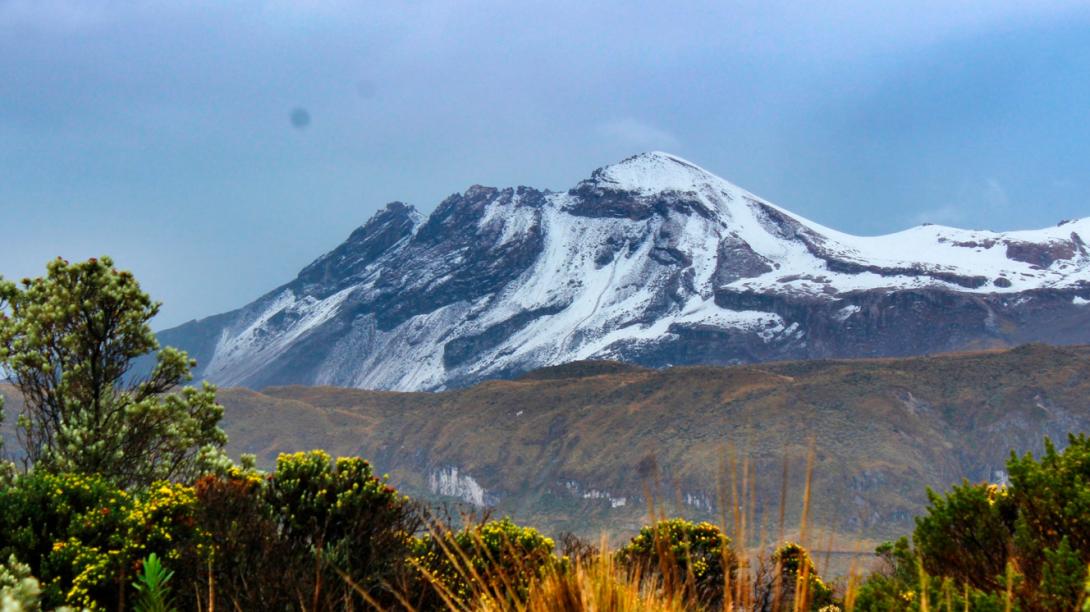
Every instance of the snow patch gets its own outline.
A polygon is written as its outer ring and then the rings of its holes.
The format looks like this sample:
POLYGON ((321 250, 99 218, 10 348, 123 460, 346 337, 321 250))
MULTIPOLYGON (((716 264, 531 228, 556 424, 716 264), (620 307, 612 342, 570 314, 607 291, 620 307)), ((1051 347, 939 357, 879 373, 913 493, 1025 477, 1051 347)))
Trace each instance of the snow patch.
POLYGON ((585 499, 604 500, 608 502, 611 508, 618 508, 626 506, 628 501, 627 497, 621 496, 615 496, 608 492, 592 488, 590 489, 583 489, 581 485, 576 481, 571 480, 564 482, 565 488, 573 495, 585 499))
POLYGON ((478 507, 484 507, 494 504, 493 496, 487 494, 486 490, 472 477, 468 474, 462 474, 457 466, 448 466, 432 471, 429 475, 429 491, 433 494, 459 498, 465 502, 478 507))
POLYGON ((842 308, 834 315, 834 319, 842 323, 855 314, 860 312, 861 308, 857 305, 850 305, 842 308))

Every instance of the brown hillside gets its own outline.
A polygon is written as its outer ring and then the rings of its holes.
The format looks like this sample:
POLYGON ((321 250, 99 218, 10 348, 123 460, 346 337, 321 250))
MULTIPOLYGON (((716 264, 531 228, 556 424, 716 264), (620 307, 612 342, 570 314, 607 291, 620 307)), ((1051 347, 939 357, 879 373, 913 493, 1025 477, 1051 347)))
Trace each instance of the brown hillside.
MULTIPOLYGON (((619 537, 632 532, 645 520, 648 490, 670 511, 698 518, 720 518, 722 489, 731 489, 724 457, 747 456, 755 471, 756 513, 761 524, 772 530, 777 516, 785 453, 789 463, 787 523, 797 523, 809 439, 816 447, 814 498, 817 526, 836 530, 838 538, 871 540, 907 533, 925 501, 925 486, 943 489, 964 477, 975 481, 1000 479, 1010 450, 1039 452, 1045 435, 1062 440, 1068 432, 1090 430, 1090 348, 1031 345, 1011 350, 900 359, 792 362, 734 367, 684 367, 656 370, 597 364, 572 364, 509 381, 487 382, 467 389, 437 393, 394 393, 323 387, 280 387, 258 392, 240 389, 220 390, 232 455, 253 451, 268 466, 279 452, 323 448, 334 454, 367 456, 407 493, 433 499, 486 501, 500 512, 555 533, 566 529, 594 537, 604 530, 619 537)), ((9 388, 8 415, 18 408, 9 388)))
POLYGON ((1043 435, 1063 439, 1068 432, 1090 429, 1090 348, 1031 345, 1012 350, 903 359, 798 362, 732 367, 687 367, 662 370, 572 365, 513 381, 493 381, 462 390, 439 393, 394 393, 318 387, 276 387, 261 392, 223 390, 232 452, 256 452, 268 464, 278 451, 322 447, 336 453, 366 455, 411 494, 435 496, 437 477, 458 468, 457 493, 473 498, 467 475, 502 512, 553 531, 570 530, 593 536, 603 529, 619 533, 634 530, 645 519, 647 487, 659 476, 658 500, 666 500, 669 511, 710 518, 721 514, 720 491, 730 480, 722 460, 732 452, 749 457, 756 472, 757 513, 770 525, 777 513, 785 452, 789 460, 789 521, 798 519, 808 439, 816 441, 815 500, 818 523, 845 536, 876 538, 907 532, 925 500, 925 485, 942 489, 964 477, 974 480, 999 480, 1010 450, 1040 451, 1043 435))

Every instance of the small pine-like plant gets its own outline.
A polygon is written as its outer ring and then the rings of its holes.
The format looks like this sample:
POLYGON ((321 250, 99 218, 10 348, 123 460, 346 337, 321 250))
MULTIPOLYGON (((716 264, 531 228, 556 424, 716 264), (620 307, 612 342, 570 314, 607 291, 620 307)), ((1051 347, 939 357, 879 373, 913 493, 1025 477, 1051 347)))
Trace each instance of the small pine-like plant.
POLYGON ((175 609, 170 604, 170 589, 169 582, 174 573, 162 565, 155 553, 150 553, 143 563, 142 570, 138 575, 133 585, 138 594, 134 607, 137 612, 171 612, 175 609))

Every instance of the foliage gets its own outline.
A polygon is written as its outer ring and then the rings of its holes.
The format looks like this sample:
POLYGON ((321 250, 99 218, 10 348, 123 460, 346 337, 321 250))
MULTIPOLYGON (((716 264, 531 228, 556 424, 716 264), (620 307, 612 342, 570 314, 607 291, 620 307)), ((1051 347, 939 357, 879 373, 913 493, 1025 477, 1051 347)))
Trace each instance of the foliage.
POLYGON ((500 520, 472 523, 457 531, 441 526, 435 526, 430 533, 414 541, 412 562, 421 572, 434 591, 433 597, 422 600, 420 606, 426 609, 439 608, 444 601, 454 606, 481 599, 503 606, 525 601, 529 594, 531 584, 543 576, 546 570, 556 565, 553 540, 542 535, 533 528, 519 526, 506 517, 500 520))
POLYGON ((144 559, 141 570, 132 586, 137 590, 137 598, 134 604, 135 612, 168 612, 172 610, 170 593, 171 589, 169 583, 173 575, 172 571, 166 569, 161 563, 155 553, 151 553, 144 559))
POLYGON ((28 565, 41 582, 43 604, 53 607, 66 603, 91 609, 114 608, 123 597, 128 575, 139 559, 149 551, 158 551, 175 558, 192 538, 192 510, 195 499, 186 486, 165 484, 130 495, 105 479, 94 476, 35 472, 19 477, 14 485, 0 491, 0 554, 17 557, 28 565))
POLYGON ((859 587, 854 599, 854 610, 861 612, 913 611, 928 609, 931 604, 942 604, 940 609, 953 610, 968 609, 979 612, 998 612, 1007 610, 1005 592, 986 592, 955 581, 949 577, 934 579, 923 570, 918 552, 912 548, 908 538, 902 537, 896 541, 885 543, 876 548, 881 567, 866 577, 859 587))
POLYGON ((281 610, 290 608, 298 599, 293 576, 301 571, 309 575, 304 579, 309 582, 313 563, 306 562, 304 567, 296 567, 289 546, 279 534, 272 509, 264 499, 264 480, 255 473, 237 470, 222 476, 209 475, 198 480, 194 487, 197 502, 195 518, 202 536, 196 547, 187 554, 180 569, 194 586, 195 601, 188 601, 184 608, 194 609, 207 602, 207 608, 240 610, 281 610))
POLYGON ((1010 487, 964 483, 941 496, 929 491, 930 504, 926 514, 917 519, 913 550, 905 539, 878 550, 890 567, 869 577, 859 588, 858 609, 890 609, 899 599, 911 606, 910 594, 931 598, 944 597, 963 602, 967 596, 973 609, 998 609, 1007 605, 1035 610, 1070 610, 1082 600, 1090 554, 1090 437, 1071 435, 1066 450, 1058 452, 1051 440, 1045 439, 1045 452, 1039 460, 1028 454, 1022 457, 1013 454, 1007 464, 1010 487), (942 594, 941 589, 948 585, 963 596, 942 594))
POLYGON ((1012 454, 1007 466, 1011 483, 1009 491, 1018 512, 1013 538, 1020 559, 1019 566, 1032 588, 1042 579, 1046 560, 1045 550, 1058 550, 1063 539, 1067 538, 1067 546, 1078 555, 1084 567, 1090 560, 1090 439, 1083 434, 1069 436, 1067 449, 1059 453, 1050 439, 1045 439, 1045 452, 1039 461, 1028 454, 1022 457, 1012 454))
MULTIPOLYGON (((779 570, 778 582, 782 593, 777 598, 773 592, 772 602, 779 599, 780 609, 816 610, 821 610, 834 604, 833 591, 820 577, 808 551, 796 543, 788 542, 775 549, 771 559, 771 565, 779 570)), ((770 598, 765 597, 766 602, 770 598)))
POLYGON ((39 469, 71 473, 94 474, 111 479, 123 486, 146 485, 159 480, 189 478, 223 463, 223 456, 218 450, 227 439, 218 425, 223 412, 210 385, 170 393, 180 384, 189 380, 194 362, 183 352, 168 348, 157 352, 155 365, 146 377, 133 377, 130 371, 136 359, 160 348, 148 324, 161 307, 144 293, 130 272, 116 270, 108 257, 73 264, 58 258, 48 264, 46 277, 22 280, 21 285, 0 281, 0 364, 6 367, 25 400, 25 412, 20 418, 20 439, 29 461, 39 469))
POLYGON ((1015 508, 1006 489, 984 484, 975 485, 965 482, 960 486, 955 486, 946 496, 940 496, 928 488, 927 492, 930 503, 927 514, 916 519, 914 542, 920 553, 924 569, 932 575, 950 577, 960 584, 966 583, 977 589, 995 591, 1004 588, 1015 508))
POLYGON ((662 520, 644 527, 619 553, 622 562, 637 574, 660 581, 666 591, 680 591, 683 584, 700 601, 713 606, 723 600, 726 582, 736 579, 737 561, 730 547, 730 539, 716 526, 706 522, 695 523, 679 518, 662 520))
MULTIPOLYGON (((17 470, 15 464, 7 458, 0 458, 0 487, 5 487, 10 485, 14 480, 17 470)), ((0 393, 0 425, 2 425, 5 416, 4 409, 5 400, 4 396, 0 393)), ((0 453, 4 452, 4 442, 2 437, 0 437, 0 453)), ((2 374, 2 362, 0 362, 0 374, 2 374)), ((0 278, 0 285, 4 282, 0 278)))
POLYGON ((0 566, 0 610, 7 612, 11 611, 28 612, 38 612, 40 605, 41 586, 38 580, 32 576, 30 567, 20 561, 12 554, 5 565, 0 566))
POLYGON ((376 598, 402 578, 401 563, 408 553, 413 535, 419 525, 414 508, 409 499, 387 484, 386 478, 376 478, 368 461, 356 457, 339 458, 334 462, 321 450, 305 453, 283 454, 278 458, 276 470, 265 483, 265 499, 272 509, 278 532, 284 540, 292 559, 313 560, 305 565, 320 568, 308 590, 315 609, 325 600, 330 609, 341 607, 339 602, 350 600, 363 593, 376 598))

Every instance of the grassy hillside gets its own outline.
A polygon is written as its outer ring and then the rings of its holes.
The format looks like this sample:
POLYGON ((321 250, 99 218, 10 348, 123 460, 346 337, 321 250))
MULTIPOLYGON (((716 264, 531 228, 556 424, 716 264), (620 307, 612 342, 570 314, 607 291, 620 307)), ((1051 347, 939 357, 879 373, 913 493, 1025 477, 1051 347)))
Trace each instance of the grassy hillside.
MULTIPOLYGON (((1090 431, 1090 348, 1031 345, 1011 350, 900 359, 795 362, 731 367, 685 367, 654 371, 615 363, 579 363, 540 370, 517 380, 488 382, 468 389, 439 393, 399 393, 320 387, 220 390, 231 454, 256 453, 261 463, 270 466, 279 452, 323 447, 336 455, 360 455, 371 459, 398 487, 415 496, 454 503, 475 497, 494 504, 498 512, 553 533, 568 530, 587 536, 630 536, 645 521, 649 497, 668 513, 724 521, 723 511, 742 484, 745 463, 750 465, 746 498, 752 502, 751 536, 776 532, 785 461, 787 465, 787 531, 798 525, 809 441, 815 442, 813 508, 817 530, 833 531, 840 550, 857 540, 874 541, 909 532, 925 501, 924 486, 943 489, 965 477, 975 481, 998 480, 1010 450, 1038 452, 1045 434, 1061 441, 1069 431, 1090 431), (455 496, 437 494, 442 475, 455 496)), ((20 401, 9 387, 0 387, 7 401, 4 435, 8 452, 18 449, 11 432, 20 401)))
POLYGON ((498 511, 551 532, 570 530, 583 535, 631 535, 645 519, 649 493, 671 514, 720 519, 733 486, 742 489, 743 456, 753 472, 746 482, 753 501, 751 534, 775 532, 786 456, 788 531, 798 521, 809 440, 815 447, 813 502, 817 529, 835 530, 837 542, 878 539, 909 532, 925 500, 924 486, 944 489, 966 476, 972 480, 998 480, 1010 450, 1038 452, 1045 434, 1061 440, 1070 431, 1090 430, 1090 348, 1030 345, 1012 350, 901 359, 795 362, 732 367, 691 367, 650 370, 614 364, 575 364, 539 371, 518 380, 488 382, 468 389, 439 393, 393 393, 317 387, 272 388, 261 391, 222 389, 231 453, 252 452, 268 465, 279 451, 315 448, 368 457, 404 491, 418 496, 457 501, 454 497, 435 495, 443 475, 454 493, 494 502, 498 511))

